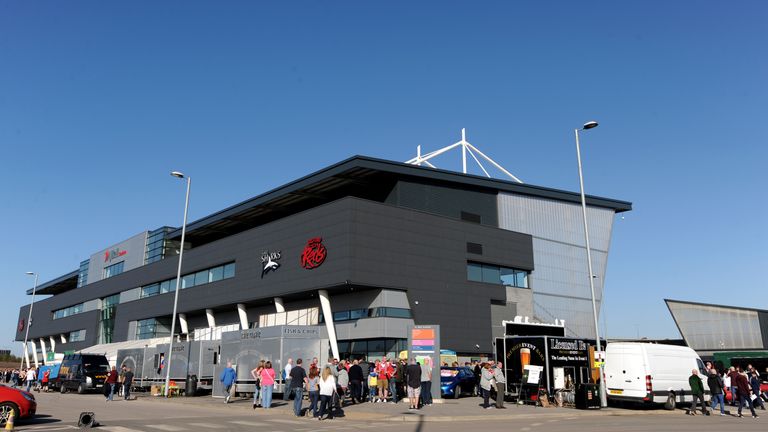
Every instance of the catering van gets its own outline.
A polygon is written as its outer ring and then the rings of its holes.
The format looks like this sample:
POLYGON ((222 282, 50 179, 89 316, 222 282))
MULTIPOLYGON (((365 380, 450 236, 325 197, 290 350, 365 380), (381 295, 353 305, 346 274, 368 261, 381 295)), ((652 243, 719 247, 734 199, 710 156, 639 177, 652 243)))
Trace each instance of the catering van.
POLYGON ((702 380, 705 393, 709 395, 705 366, 695 351, 688 347, 648 343, 624 342, 615 342, 607 345, 604 369, 608 399, 613 401, 634 402, 646 404, 663 404, 666 409, 673 410, 678 403, 688 403, 692 401, 689 379, 693 369, 697 369, 702 380))
POLYGON ((77 391, 77 393, 82 394, 88 391, 101 389, 110 370, 110 366, 105 356, 98 354, 68 354, 65 355, 60 367, 58 376, 57 385, 62 394, 68 391, 77 391))

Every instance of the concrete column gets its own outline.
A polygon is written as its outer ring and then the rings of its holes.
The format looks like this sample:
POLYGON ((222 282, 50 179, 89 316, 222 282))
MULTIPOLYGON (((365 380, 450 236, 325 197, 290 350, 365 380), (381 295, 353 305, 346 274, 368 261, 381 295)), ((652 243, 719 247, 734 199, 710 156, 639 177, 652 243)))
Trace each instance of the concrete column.
POLYGON ((60 334, 60 339, 62 344, 66 344, 67 342, 67 337, 64 333, 60 334))
POLYGON ((42 357, 42 361, 44 364, 47 358, 46 351, 45 340, 44 338, 40 338, 41 349, 42 357))
POLYGON ((33 339, 28 342, 30 343, 33 356, 34 364, 35 368, 39 368, 39 361, 37 353, 37 348, 35 343, 33 339))
POLYGON ((275 297, 274 300, 276 311, 278 313, 284 313, 285 311, 283 300, 281 297, 275 297))
POLYGON ((214 312, 212 309, 206 309, 206 314, 209 327, 216 327, 214 312))
POLYGON ((49 340, 51 347, 51 352, 55 353, 55 348, 56 344, 55 339, 53 336, 49 336, 49 340))
POLYGON ((237 308, 240 321, 241 329, 245 330, 249 328, 249 322, 247 313, 246 306, 245 304, 239 303, 238 305, 237 303, 237 308))
POLYGON ((180 329, 182 334, 187 334, 189 333, 188 328, 188 324, 187 319, 185 314, 179 312, 178 316, 180 324, 180 329))
POLYGON ((23 355, 25 360, 26 368, 29 368, 30 364, 28 348, 27 344, 23 342, 21 342, 23 347, 23 355))
POLYGON ((334 358, 339 359, 339 353, 337 340, 335 332, 335 327, 333 321, 333 315, 327 290, 318 290, 321 306, 330 342, 332 353, 334 358))

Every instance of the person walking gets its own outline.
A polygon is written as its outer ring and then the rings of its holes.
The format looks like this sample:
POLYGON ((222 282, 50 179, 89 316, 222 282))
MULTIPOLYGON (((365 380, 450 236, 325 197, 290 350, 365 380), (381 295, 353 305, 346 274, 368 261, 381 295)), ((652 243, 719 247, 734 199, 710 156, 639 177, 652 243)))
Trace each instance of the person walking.
POLYGON ((362 386, 364 379, 364 375, 362 367, 359 364, 358 360, 353 360, 353 362, 349 369, 348 375, 349 381, 350 396, 353 404, 360 402, 361 404, 363 402, 362 391, 362 386))
POLYGON ((231 396, 231 391, 234 384, 236 380, 236 374, 235 370, 232 366, 232 362, 228 361, 226 364, 226 368, 221 372, 219 379, 223 386, 223 392, 225 396, 225 404, 229 403, 231 396))
POLYGON ((690 410, 688 414, 695 415, 697 404, 697 400, 701 403, 702 409, 702 414, 709 415, 709 413, 706 408, 706 403, 704 400, 704 389, 702 381, 699 375, 698 369, 692 369, 692 374, 689 378, 689 384, 691 388, 692 401, 692 405, 690 410))
POLYGON ((294 395, 294 412, 297 417, 301 417, 302 411, 303 391, 307 383, 307 375, 302 365, 303 360, 299 357, 296 361, 296 366, 292 367, 290 373, 290 390, 294 395))
POLYGON ((134 376, 132 369, 126 366, 126 370, 124 374, 123 383, 123 394, 124 400, 128 401, 130 398, 130 393, 134 376))
POLYGON ((36 379, 36 375, 35 368, 29 368, 26 373, 25 377, 26 385, 26 390, 28 393, 33 386, 34 386, 36 379))
POLYGON ((747 378, 744 374, 738 372, 732 376, 732 380, 735 384, 738 397, 738 417, 742 418, 742 409, 745 405, 748 406, 754 419, 758 418, 753 405, 752 401, 750 397, 752 389, 747 378))
POLYGON ((50 369, 47 369, 43 374, 41 382, 42 384, 42 390, 43 392, 47 392, 49 391, 49 387, 50 369))
POLYGON ((337 405, 340 409, 343 405, 343 404, 349 384, 349 376, 348 372, 346 368, 346 361, 342 360, 338 366, 337 385, 337 392, 339 400, 337 405))
POLYGON ((377 385, 379 393, 379 397, 377 402, 381 402, 386 403, 388 395, 388 363, 385 358, 382 361, 378 362, 376 367, 377 381, 377 385))
POLYGON ((285 366, 283 372, 283 399, 285 401, 289 400, 291 392, 290 373, 293 366, 293 362, 292 358, 288 358, 285 366))
POLYGON ((264 369, 265 361, 261 359, 257 367, 251 370, 251 375, 255 381, 255 385, 253 401, 253 410, 260 406, 261 386, 261 379, 260 374, 263 367, 264 369))
POLYGON ((421 394, 422 406, 431 406, 433 402, 432 397, 431 391, 432 379, 432 366, 431 357, 426 357, 422 360, 421 369, 421 394))
POLYGON ((312 417, 315 418, 318 416, 319 388, 319 372, 318 368, 316 364, 311 367, 308 375, 306 388, 308 392, 308 396, 310 403, 307 413, 311 413, 312 417))
POLYGON ((112 401, 115 393, 115 389, 118 381, 118 374, 114 365, 112 367, 105 380, 105 385, 109 387, 109 391, 107 397, 107 401, 112 401))
POLYGON ((333 419, 333 413, 332 400, 333 396, 336 391, 336 381, 329 366, 325 366, 318 382, 320 398, 320 411, 318 415, 318 420, 322 420, 327 411, 328 416, 327 419, 333 419))
POLYGON ((126 366, 127 365, 123 364, 120 369, 118 377, 117 390, 117 394, 119 398, 122 395, 124 376, 126 370, 126 366))
POLYGON ((276 374, 272 366, 271 361, 267 361, 262 369, 260 373, 260 377, 262 397, 262 406, 266 409, 271 409, 272 397, 275 382, 276 374))
POLYGON ((731 398, 731 405, 736 406, 739 400, 738 394, 737 383, 736 385, 737 379, 735 378, 739 375, 735 367, 731 366, 728 372, 728 376, 730 380, 731 398))
POLYGON ((366 361, 365 357, 361 357, 358 364, 361 369, 363 374, 362 385, 360 395, 360 401, 363 402, 368 399, 369 389, 370 365, 371 364, 366 361))
POLYGON ((483 363, 481 368, 480 381, 480 386, 481 392, 483 399, 483 408, 488 409, 492 408, 489 403, 489 400, 491 388, 491 381, 493 378, 493 374, 490 363, 483 363))
POLYGON ((718 374, 716 368, 711 368, 707 381, 711 396, 711 408, 713 412, 718 405, 720 406, 720 415, 725 417, 724 400, 724 383, 722 379, 718 374))
POLYGON ((757 370, 753 369, 750 380, 750 384, 752 389, 752 393, 755 397, 753 400, 754 407, 760 406, 761 410, 766 410, 765 405, 761 397, 761 388, 760 390, 761 382, 757 370))
POLYGON ((494 379, 496 383, 496 409, 505 409, 504 404, 504 400, 506 389, 506 381, 505 376, 503 372, 503 366, 502 362, 498 362, 493 372, 494 379))
POLYGON ((394 381, 394 386, 392 386, 391 391, 393 394, 393 401, 397 403, 399 400, 400 393, 405 394, 404 382, 405 380, 405 371, 407 367, 406 360, 404 359, 398 359, 396 363, 394 381))
POLYGON ((405 370, 405 377, 406 391, 409 402, 409 409, 412 410, 419 409, 419 403, 421 387, 421 368, 416 362, 415 358, 411 358, 410 363, 405 370))

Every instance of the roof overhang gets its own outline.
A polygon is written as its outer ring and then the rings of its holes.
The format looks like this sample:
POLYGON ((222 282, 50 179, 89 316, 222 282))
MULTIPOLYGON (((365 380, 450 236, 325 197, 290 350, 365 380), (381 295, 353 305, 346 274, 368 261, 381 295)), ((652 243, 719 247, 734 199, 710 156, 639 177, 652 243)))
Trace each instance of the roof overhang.
MULTIPOLYGON (((78 275, 79 271, 75 270, 69 273, 52 280, 44 283, 37 286, 35 293, 41 295, 54 295, 77 288, 78 275)), ((28 289, 26 294, 32 295, 33 291, 32 289, 28 289)))

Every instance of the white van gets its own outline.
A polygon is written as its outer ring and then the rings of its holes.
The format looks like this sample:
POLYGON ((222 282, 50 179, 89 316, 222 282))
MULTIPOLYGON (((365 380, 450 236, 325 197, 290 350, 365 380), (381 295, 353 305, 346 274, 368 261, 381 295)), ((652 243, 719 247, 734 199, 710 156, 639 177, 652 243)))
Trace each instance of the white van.
POLYGON ((663 403, 666 409, 674 409, 677 403, 692 402, 689 380, 693 368, 698 370, 705 390, 705 394, 709 395, 705 366, 695 351, 688 347, 648 343, 626 342, 616 342, 607 344, 604 370, 608 397, 611 400, 644 403, 663 403))

